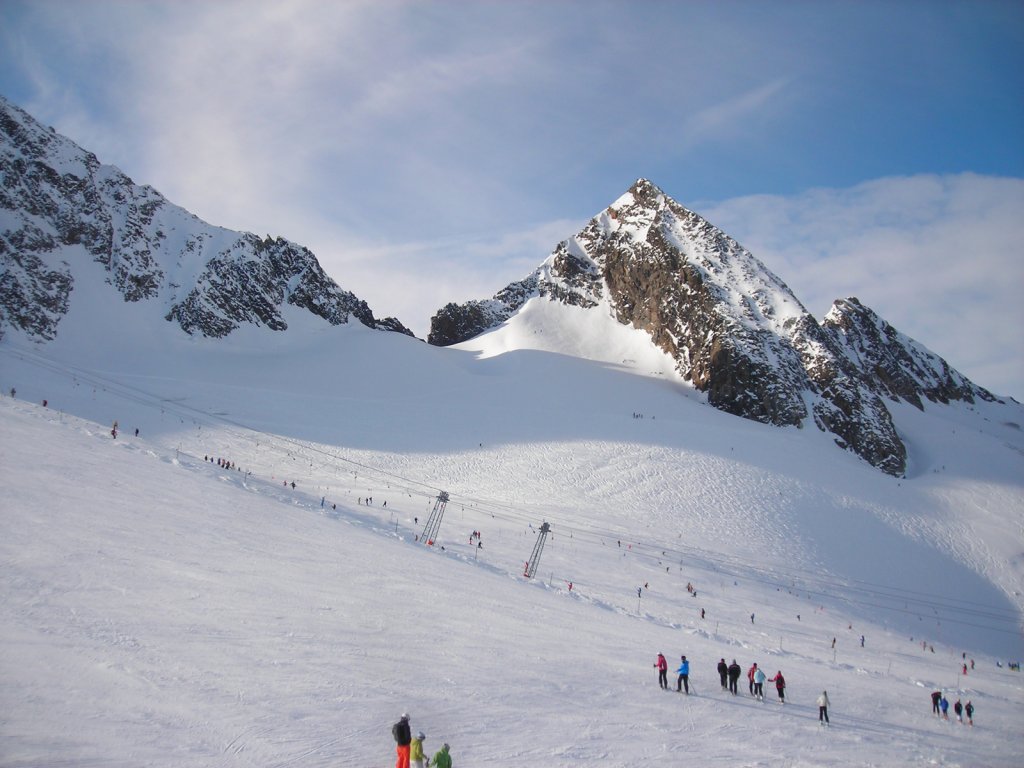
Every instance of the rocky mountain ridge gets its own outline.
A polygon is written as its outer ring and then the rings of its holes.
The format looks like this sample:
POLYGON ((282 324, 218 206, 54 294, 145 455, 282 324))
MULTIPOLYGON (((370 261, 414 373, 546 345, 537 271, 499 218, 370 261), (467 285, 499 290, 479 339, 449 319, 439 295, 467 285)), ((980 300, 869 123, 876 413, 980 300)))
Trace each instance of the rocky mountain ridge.
POLYGON ((675 360, 676 370, 717 408, 742 417, 778 426, 802 426, 809 421, 834 436, 837 443, 890 475, 902 475, 906 468, 906 448, 894 425, 886 401, 902 400, 922 409, 924 402, 995 400, 993 394, 969 381, 941 358, 893 328, 855 298, 836 301, 821 324, 812 317, 786 285, 740 244, 643 178, 573 237, 558 244, 550 255, 529 277, 511 284, 488 300, 446 305, 432 317, 429 344, 455 344, 504 323, 532 299, 555 301, 597 312, 609 312, 620 323, 644 330, 656 345, 675 360))
POLYGON ((164 317, 190 335, 222 338, 247 323, 280 331, 288 327, 281 311, 288 305, 302 308, 336 326, 354 319, 369 327, 413 335, 396 318, 376 319, 366 302, 335 284, 309 250, 282 238, 263 238, 212 226, 170 202, 151 187, 138 185, 116 168, 101 164, 96 156, 35 121, 30 115, 0 97, 0 339, 7 329, 17 329, 39 342, 55 339, 75 289, 74 271, 88 261, 105 271, 105 279, 124 302, 157 302, 164 317))
MULTIPOLYGON (((675 363, 676 371, 718 409, 766 424, 801 427, 810 424, 834 436, 837 443, 888 474, 899 476, 906 471, 907 453, 887 403, 901 400, 921 409, 927 404, 997 399, 930 351, 892 327, 853 297, 837 301, 819 324, 784 283, 732 238, 642 179, 573 237, 561 242, 534 272, 485 300, 446 305, 433 316, 428 342, 443 346, 463 341, 506 322, 530 300, 550 301, 613 317, 619 324, 643 330, 675 363)), ((15 329, 38 343, 55 339, 72 302, 77 276, 99 274, 121 304, 151 303, 160 317, 190 335, 223 339, 245 325, 285 331, 285 310, 291 306, 338 326, 353 319, 368 327, 413 335, 397 319, 377 320, 364 301, 334 283, 309 250, 284 239, 216 228, 168 201, 151 187, 139 185, 0 97, 0 338, 15 329)))

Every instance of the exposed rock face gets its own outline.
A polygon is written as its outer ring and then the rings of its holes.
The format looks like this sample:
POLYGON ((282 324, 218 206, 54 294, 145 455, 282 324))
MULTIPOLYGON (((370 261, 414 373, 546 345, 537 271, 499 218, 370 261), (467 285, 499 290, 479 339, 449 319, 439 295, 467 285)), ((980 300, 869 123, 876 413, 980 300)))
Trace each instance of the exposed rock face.
POLYGON ((281 311, 287 305, 303 308, 336 326, 354 318, 368 327, 413 334, 393 317, 378 322, 365 302, 341 288, 325 274, 311 251, 281 238, 267 239, 210 226, 167 200, 151 187, 139 186, 115 168, 103 164, 69 140, 40 125, 27 114, 0 97, 0 338, 7 328, 17 328, 39 341, 54 340, 74 294, 73 265, 86 259, 105 271, 106 280, 125 302, 153 301, 158 312, 188 333, 223 338, 245 323, 279 330, 288 328, 281 311))
POLYGON ((456 344, 506 321, 530 299, 539 297, 610 314, 620 322, 642 330, 676 362, 677 371, 719 409, 766 424, 802 426, 810 419, 819 429, 836 435, 836 442, 892 476, 904 473, 907 453, 882 398, 901 398, 920 406, 920 396, 941 402, 991 396, 951 369, 947 363, 888 326, 854 299, 837 303, 823 325, 817 322, 780 279, 733 239, 670 198, 647 180, 639 180, 627 193, 591 221, 576 236, 561 243, 531 276, 502 290, 490 300, 448 305, 432 319, 430 344, 456 344))
POLYGON ((462 305, 450 303, 438 311, 431 320, 431 327, 428 337, 428 343, 438 346, 447 346, 472 337, 507 320, 537 291, 537 280, 534 275, 523 281, 511 284, 487 301, 472 301, 462 305))
POLYGON ((999 400, 991 392, 975 384, 954 369, 943 359, 894 328, 855 298, 835 301, 823 321, 823 326, 833 333, 847 358, 857 367, 869 374, 868 380, 879 395, 903 400, 923 409, 922 397, 932 402, 947 404, 954 401, 975 402, 975 397, 989 402, 999 400))

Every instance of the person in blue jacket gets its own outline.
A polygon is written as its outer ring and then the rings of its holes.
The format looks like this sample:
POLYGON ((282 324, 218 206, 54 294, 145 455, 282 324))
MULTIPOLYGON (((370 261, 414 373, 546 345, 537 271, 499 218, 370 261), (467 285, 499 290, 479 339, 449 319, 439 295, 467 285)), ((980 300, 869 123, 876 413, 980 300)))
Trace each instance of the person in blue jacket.
POLYGON ((682 692, 684 687, 687 695, 689 692, 688 680, 689 672, 689 662, 684 654, 681 657, 681 663, 677 671, 678 675, 677 682, 677 692, 682 692))

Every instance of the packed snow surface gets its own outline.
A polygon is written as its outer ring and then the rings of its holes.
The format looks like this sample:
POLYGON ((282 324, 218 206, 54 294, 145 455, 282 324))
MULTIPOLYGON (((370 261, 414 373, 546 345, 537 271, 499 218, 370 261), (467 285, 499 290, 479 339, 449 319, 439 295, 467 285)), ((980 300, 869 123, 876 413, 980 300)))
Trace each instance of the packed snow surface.
POLYGON ((323 323, 277 335, 255 328, 226 343, 187 338, 139 310, 136 322, 83 313, 66 318, 55 343, 36 347, 13 335, 0 342, 0 510, 1 766, 388 766, 395 759, 390 725, 408 711, 430 754, 450 742, 455 765, 618 766, 1017 766, 1024 763, 1024 678, 1007 664, 1021 659, 1024 579, 1024 419, 1015 403, 896 408, 895 418, 914 458, 907 478, 893 479, 832 446, 823 432, 762 426, 712 409, 680 381, 642 335, 575 332, 570 342, 542 336, 551 308, 536 305, 494 332, 457 348, 437 349, 403 336, 323 323), (769 683, 763 703, 749 695, 745 673, 754 662, 788 680, 784 706, 769 683), (738 696, 721 690, 715 667, 722 658, 743 667, 738 696), (433 545, 418 540, 443 490, 450 495, 433 545), (522 576, 545 521, 551 525, 534 579, 522 576), (690 696, 675 693, 675 669, 683 653, 691 660, 690 696), (931 714, 930 692, 942 689, 950 701, 949 721, 931 714), (668 657, 670 691, 660 691, 653 665, 658 651, 668 657), (957 723, 951 707, 957 699, 975 706, 974 726, 957 723), (815 700, 826 689, 831 727, 820 727, 815 700))

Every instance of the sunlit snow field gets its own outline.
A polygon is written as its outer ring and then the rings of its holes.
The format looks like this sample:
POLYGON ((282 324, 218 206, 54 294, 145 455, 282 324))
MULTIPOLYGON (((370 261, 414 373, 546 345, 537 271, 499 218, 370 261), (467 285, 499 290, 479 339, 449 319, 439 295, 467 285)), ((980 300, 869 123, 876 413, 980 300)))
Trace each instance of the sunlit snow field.
POLYGON ((118 344, 96 347, 113 329, 69 319, 60 341, 40 348, 11 337, 0 343, 0 576, 1 766, 387 766, 395 759, 389 726, 406 710, 432 753, 447 740, 456 766, 504 765, 953 766, 1016 766, 1024 762, 1024 677, 1006 666, 1024 655, 1021 627, 1024 585, 1024 419, 1020 405, 892 406, 911 456, 907 478, 888 478, 816 431, 767 427, 717 412, 683 384, 641 336, 546 339, 536 306, 499 331, 451 350, 359 327, 317 328, 287 338, 256 330, 220 343, 179 338, 145 322, 119 329, 118 344), (929 695, 936 688, 977 707, 973 728, 932 716, 929 695), (789 681, 785 707, 769 683, 765 703, 747 694, 745 672, 754 661, 789 681), (442 490, 450 494, 434 547, 417 540, 442 490), (715 667, 721 657, 743 666, 739 696, 721 691, 715 667), (522 576, 544 521, 551 525, 535 579, 522 576), (691 696, 676 695, 674 670, 681 653, 691 659, 691 696), (660 691, 652 665, 659 650, 669 658, 671 693, 660 691), (828 689, 832 728, 820 728, 815 698, 828 689))

